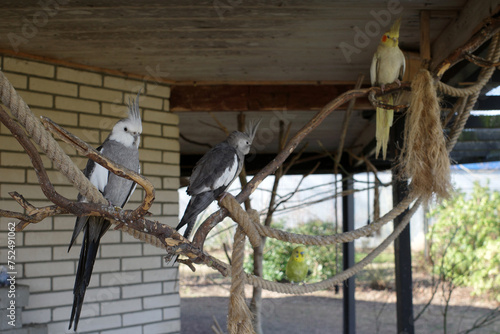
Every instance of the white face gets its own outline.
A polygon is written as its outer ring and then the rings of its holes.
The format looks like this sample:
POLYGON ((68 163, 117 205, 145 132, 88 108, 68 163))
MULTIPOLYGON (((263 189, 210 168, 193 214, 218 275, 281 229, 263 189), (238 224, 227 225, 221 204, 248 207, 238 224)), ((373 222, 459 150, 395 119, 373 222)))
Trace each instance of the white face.
POLYGON ((250 151, 250 150, 252 143, 251 139, 245 135, 246 136, 241 136, 243 137, 239 139, 238 144, 239 150, 245 155, 247 155, 250 151))
POLYGON ((133 121, 127 118, 122 120, 118 121, 113 128, 109 139, 117 141, 128 147, 138 147, 140 143, 140 136, 142 132, 142 125, 139 120, 139 122, 133 121))

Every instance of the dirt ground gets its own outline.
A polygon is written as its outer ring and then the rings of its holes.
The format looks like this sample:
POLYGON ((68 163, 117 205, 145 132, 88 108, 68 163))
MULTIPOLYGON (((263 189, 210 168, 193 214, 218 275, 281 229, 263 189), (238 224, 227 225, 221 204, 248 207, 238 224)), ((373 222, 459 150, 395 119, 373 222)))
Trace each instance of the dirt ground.
MULTIPOLYGON (((266 334, 284 333, 288 334, 301 333, 313 334, 318 333, 342 333, 342 292, 336 295, 334 291, 323 291, 302 296, 290 296, 264 291, 263 296, 263 329, 266 334)), ((215 318, 221 327, 226 330, 229 290, 230 282, 219 275, 196 275, 181 269, 180 280, 182 333, 190 334, 197 333, 214 333, 211 328, 215 318)), ((356 288, 356 333, 361 334, 388 333, 396 333, 396 293, 390 289, 378 291, 361 286, 356 288)), ((448 312, 447 333, 459 333, 471 328, 476 320, 492 311, 498 305, 494 302, 470 296, 470 289, 459 288, 454 291, 448 312)), ((440 289, 434 301, 415 324, 416 333, 443 333, 443 315, 444 305, 440 289)), ((414 315, 418 314, 432 294, 429 284, 419 282, 418 277, 415 281, 414 298, 414 315)), ((500 318, 493 324, 473 332, 484 334, 500 334, 500 318)), ((251 298, 251 287, 246 287, 246 296, 251 298)))

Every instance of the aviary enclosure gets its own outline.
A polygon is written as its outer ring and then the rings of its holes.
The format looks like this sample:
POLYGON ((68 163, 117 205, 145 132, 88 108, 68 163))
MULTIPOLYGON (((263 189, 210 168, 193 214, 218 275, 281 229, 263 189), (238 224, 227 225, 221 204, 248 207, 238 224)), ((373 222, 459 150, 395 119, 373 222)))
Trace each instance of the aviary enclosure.
POLYGON ((37 119, 4 75, 0 72, 0 98, 5 107, 10 110, 12 117, 3 108, 0 109, 0 119, 24 148, 31 160, 44 194, 53 206, 35 207, 23 198, 23 194, 15 193, 10 194, 25 211, 14 212, 2 210, 0 216, 18 219, 17 231, 29 229, 31 224, 41 223, 44 218, 64 214, 100 216, 110 220, 118 229, 156 247, 164 249, 167 257, 181 254, 188 259, 179 261, 195 270, 195 265, 205 265, 232 279, 228 324, 229 333, 253 333, 252 316, 246 303, 242 288, 247 284, 286 294, 302 294, 333 287, 359 272, 397 238, 419 206, 434 197, 447 197, 449 190, 449 153, 455 144, 483 87, 488 81, 499 64, 500 52, 499 38, 500 20, 496 17, 487 20, 482 28, 465 44, 456 50, 450 50, 449 56, 435 68, 429 69, 429 64, 424 62, 413 81, 387 85, 383 92, 377 87, 350 90, 332 100, 293 136, 275 158, 254 176, 236 197, 226 196, 219 203, 221 208, 207 219, 196 232, 192 242, 184 238, 174 229, 158 221, 148 220, 148 212, 154 202, 155 190, 152 184, 142 176, 115 164, 101 155, 89 145, 74 136, 47 118, 37 119), (411 180, 407 196, 388 213, 364 227, 340 234, 319 236, 299 235, 264 226, 254 210, 245 211, 241 205, 267 176, 275 172, 308 134, 341 105, 359 97, 368 97, 375 106, 406 113, 403 148, 398 157, 397 167, 402 180, 411 180), (363 259, 350 268, 324 281, 300 285, 268 281, 243 271, 244 249, 247 238, 252 247, 260 247, 262 237, 273 238, 286 242, 307 245, 331 245, 348 242, 371 234, 398 216, 402 220, 384 241, 363 259), (145 196, 141 205, 134 210, 123 210, 109 205, 102 195, 90 182, 63 151, 52 135, 59 137, 73 147, 82 155, 100 164, 115 174, 134 181, 145 190, 145 196), (214 227, 226 216, 231 217, 238 225, 234 238, 234 246, 231 264, 220 261, 203 250, 204 241, 214 227), (61 173, 88 199, 90 203, 79 203, 58 194, 48 177, 35 144, 47 155, 61 173), (466 88, 450 87, 440 81, 443 74, 463 58, 483 68, 476 83, 466 88), (411 97, 408 105, 393 105, 381 104, 376 97, 402 90, 409 91, 411 97), (454 108, 446 115, 442 115, 437 94, 446 94, 460 98, 454 108), (489 41, 488 58, 482 59, 472 54, 477 48, 489 41))

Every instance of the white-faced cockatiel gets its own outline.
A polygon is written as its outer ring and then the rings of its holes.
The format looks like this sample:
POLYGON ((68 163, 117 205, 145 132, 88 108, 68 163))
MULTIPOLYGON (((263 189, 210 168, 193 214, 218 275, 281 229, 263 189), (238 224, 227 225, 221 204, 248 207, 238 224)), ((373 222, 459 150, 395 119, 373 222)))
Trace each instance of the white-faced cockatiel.
MULTIPOLYGON (((399 33, 401 18, 398 18, 394 23, 388 32, 383 35, 372 60, 370 72, 372 86, 380 86, 383 91, 386 84, 397 82, 400 84, 400 79, 402 79, 405 69, 405 58, 402 52, 399 48, 399 33)), ((376 150, 375 155, 377 158, 381 148, 382 148, 383 159, 386 159, 387 148, 389 137, 390 129, 392 125, 393 121, 394 110, 388 110, 380 108, 376 108, 376 150)), ((393 105, 395 100, 394 96, 391 94, 377 98, 380 101, 387 104, 393 105)))
POLYGON ((224 141, 218 144, 211 149, 198 161, 193 169, 187 192, 191 197, 183 216, 180 222, 176 228, 178 230, 184 226, 187 226, 183 236, 188 239, 196 221, 198 215, 205 210, 208 206, 228 189, 231 184, 239 175, 242 169, 244 161, 244 156, 248 154, 255 136, 260 121, 247 127, 246 133, 236 131, 232 132, 224 141))
MULTIPOLYGON (((102 217, 88 216, 83 216, 77 218, 68 251, 72 246, 80 232, 84 229, 84 234, 74 288, 74 298, 69 328, 71 328, 74 320, 74 328, 76 332, 86 290, 90 281, 101 238, 110 226, 110 222, 102 217)), ((138 148, 142 131, 142 126, 139 108, 139 93, 135 101, 131 101, 128 110, 128 118, 122 119, 116 123, 108 137, 97 150, 103 155, 114 162, 136 172, 140 172, 138 148)), ((92 160, 88 160, 87 164, 83 172, 88 179, 98 188, 111 205, 122 207, 126 204, 136 187, 136 182, 117 176, 92 160)), ((79 193, 78 201, 84 202, 88 201, 79 193)))

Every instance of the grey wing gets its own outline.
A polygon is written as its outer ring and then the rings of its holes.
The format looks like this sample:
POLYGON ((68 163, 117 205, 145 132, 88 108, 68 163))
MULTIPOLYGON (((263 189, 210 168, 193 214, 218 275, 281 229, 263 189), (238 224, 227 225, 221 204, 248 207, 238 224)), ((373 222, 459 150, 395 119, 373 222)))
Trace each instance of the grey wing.
MULTIPOLYGON (((135 182, 121 177, 109 172, 109 178, 106 186, 103 192, 103 194, 107 200, 114 205, 117 206, 123 207, 130 197, 135 187, 135 182)), ((108 158, 118 164, 135 171, 139 171, 139 162, 137 149, 128 148, 113 140, 103 142, 103 154, 108 158)))
POLYGON ((214 190, 223 187, 227 187, 234 179, 237 176, 239 164, 237 153, 235 149, 226 143, 221 143, 216 146, 205 154, 198 162, 194 168, 190 180, 190 184, 187 191, 189 195, 196 195, 209 190, 214 190))

